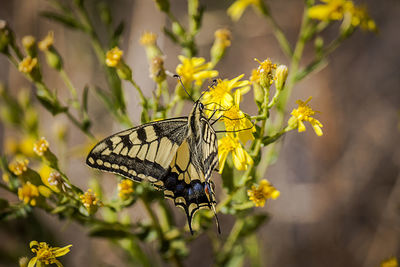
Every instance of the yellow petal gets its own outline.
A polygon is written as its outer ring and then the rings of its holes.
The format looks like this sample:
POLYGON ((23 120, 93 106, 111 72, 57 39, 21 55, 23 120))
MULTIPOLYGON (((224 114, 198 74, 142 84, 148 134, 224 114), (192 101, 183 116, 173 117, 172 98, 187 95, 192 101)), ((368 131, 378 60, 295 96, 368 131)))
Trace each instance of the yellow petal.
POLYGON ((50 197, 50 196, 52 192, 50 189, 45 186, 41 185, 39 186, 38 187, 39 193, 46 198, 50 197))
POLYGON ((28 267, 34 267, 37 261, 37 257, 33 257, 30 261, 29 260, 28 267))

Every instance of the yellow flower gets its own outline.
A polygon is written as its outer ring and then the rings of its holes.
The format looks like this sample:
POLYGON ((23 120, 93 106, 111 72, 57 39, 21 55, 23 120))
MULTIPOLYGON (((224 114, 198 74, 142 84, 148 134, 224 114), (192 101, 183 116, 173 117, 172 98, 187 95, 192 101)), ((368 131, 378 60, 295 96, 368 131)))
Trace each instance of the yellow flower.
POLYGON ((260 0, 237 0, 228 8, 227 12, 233 21, 235 21, 239 20, 246 8, 250 5, 256 6, 260 6, 260 0))
POLYGON ((43 137, 40 138, 42 139, 40 139, 35 143, 33 147, 33 151, 39 156, 43 156, 44 153, 48 150, 49 144, 47 140, 43 137))
POLYGON ((20 62, 18 66, 18 70, 23 73, 29 74, 37 64, 37 58, 32 58, 31 56, 27 56, 20 62))
POLYGON ((305 102, 298 100, 295 102, 298 104, 298 108, 293 110, 291 113, 292 117, 289 119, 288 124, 291 129, 297 128, 298 132, 302 132, 306 130, 305 126, 303 122, 303 121, 307 121, 311 124, 314 129, 315 133, 319 136, 323 135, 322 129, 321 129, 323 126, 317 119, 310 117, 314 115, 319 111, 314 111, 308 104, 308 103, 312 98, 313 97, 309 97, 305 102))
POLYGON ((31 206, 35 206, 37 201, 37 199, 39 196, 39 191, 38 187, 32 184, 28 181, 28 182, 22 185, 22 187, 18 188, 18 198, 24 202, 26 204, 30 204, 31 206))
POLYGON ((249 197, 249 199, 255 203, 256 207, 263 207, 265 204, 266 200, 270 198, 275 199, 280 196, 280 192, 265 179, 263 179, 258 186, 253 185, 251 189, 251 190, 246 191, 249 197))
POLYGON ((323 4, 316 5, 310 8, 308 12, 308 16, 313 19, 325 21, 334 20, 341 20, 345 18, 345 16, 350 16, 350 22, 353 27, 360 26, 363 30, 376 31, 377 29, 375 22, 369 17, 367 10, 363 7, 359 7, 355 6, 353 2, 348 0, 322 0, 323 4))
POLYGON ((56 170, 55 172, 52 168, 45 164, 43 164, 39 170, 38 172, 44 185, 45 185, 49 188, 55 192, 60 192, 59 188, 63 187, 63 181, 60 174, 56 170))
POLYGON ((34 145, 36 141, 36 140, 34 137, 30 136, 25 136, 22 140, 19 145, 19 150, 20 148, 21 153, 28 157, 31 157, 35 155, 34 151, 33 150, 34 145))
POLYGON ((230 133, 228 132, 237 131, 236 133, 242 143, 245 144, 249 140, 253 140, 254 138, 252 132, 257 131, 251 122, 240 109, 239 107, 241 95, 239 90, 236 90, 234 94, 234 105, 226 111, 224 112, 224 116, 223 121, 225 125, 226 130, 228 134, 233 136, 234 133, 230 133))
POLYGON ((28 267, 30 267, 39 266, 37 267, 43 266, 42 264, 46 265, 55 264, 59 267, 63 266, 60 261, 59 261, 55 258, 60 257, 65 255, 70 252, 70 247, 73 245, 68 245, 64 247, 50 247, 47 243, 43 242, 31 241, 30 244, 31 251, 37 255, 29 261, 28 267))
POLYGON ((381 261, 380 267, 399 267, 397 259, 394 257, 392 257, 388 259, 382 262, 381 261))
POLYGON ((140 41, 139 41, 141 45, 146 46, 148 46, 155 45, 157 40, 157 34, 153 33, 154 32, 145 31, 141 36, 140 41))
POLYGON ((88 189, 83 195, 80 195, 80 197, 81 201, 84 206, 89 212, 89 213, 93 213, 96 212, 98 207, 100 203, 100 201, 98 198, 96 193, 92 192, 92 189, 88 189))
POLYGON ((114 48, 108 51, 107 50, 106 57, 106 65, 110 67, 116 67, 120 61, 123 54, 123 51, 118 48, 119 47, 114 47, 114 48))
POLYGON ((233 137, 229 135, 218 140, 218 153, 219 161, 220 173, 222 173, 225 163, 227 157, 230 152, 232 152, 233 162, 236 169, 241 170, 246 170, 248 165, 252 165, 253 161, 249 154, 244 150, 237 137, 233 137))
POLYGON ((364 30, 373 31, 371 32, 375 32, 379 31, 374 20, 370 17, 366 8, 367 7, 356 7, 352 10, 351 15, 351 23, 353 27, 355 27, 359 26, 364 30))
POLYGON ((47 50, 53 45, 54 41, 54 33, 53 31, 49 31, 46 37, 38 43, 38 46, 40 50, 45 51, 47 50))
POLYGON ((118 185, 119 197, 123 200, 127 200, 134 191, 133 186, 133 181, 129 179, 123 179, 118 185))
POLYGON ((29 160, 27 159, 20 158, 18 159, 14 159, 14 161, 9 164, 9 170, 16 175, 20 175, 26 171, 27 171, 27 167, 29 163, 29 160))
POLYGON ((206 63, 204 58, 198 57, 188 58, 184 56, 180 55, 178 57, 181 62, 176 69, 176 73, 181 76, 183 83, 186 85, 195 80, 196 85, 201 85, 204 79, 211 78, 218 76, 218 71, 214 70, 210 70, 212 67, 212 63, 208 62, 206 63))
POLYGON ((239 91, 240 95, 247 93, 250 89, 248 80, 238 81, 244 76, 243 74, 236 77, 231 80, 226 80, 217 79, 217 85, 211 87, 209 91, 205 92, 203 96, 203 103, 208 104, 206 108, 211 110, 218 109, 228 109, 234 104, 233 97, 231 93, 232 89, 237 88, 239 91))

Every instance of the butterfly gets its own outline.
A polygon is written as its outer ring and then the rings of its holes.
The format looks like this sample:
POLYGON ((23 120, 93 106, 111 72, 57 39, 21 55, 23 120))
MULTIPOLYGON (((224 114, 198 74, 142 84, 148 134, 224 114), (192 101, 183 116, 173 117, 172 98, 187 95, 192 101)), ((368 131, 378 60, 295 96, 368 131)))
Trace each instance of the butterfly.
POLYGON ((156 189, 163 190, 165 197, 173 200, 175 205, 183 208, 186 214, 190 231, 193 235, 192 222, 193 216, 199 209, 208 208, 213 209, 219 233, 220 230, 215 208, 216 203, 213 183, 210 179, 213 171, 217 169, 218 163, 218 150, 216 133, 210 121, 212 117, 207 118, 204 113, 204 105, 197 99, 188 117, 180 117, 151 122, 117 133, 108 137, 96 144, 87 157, 86 162, 90 167, 118 174, 138 182, 149 181, 156 189))

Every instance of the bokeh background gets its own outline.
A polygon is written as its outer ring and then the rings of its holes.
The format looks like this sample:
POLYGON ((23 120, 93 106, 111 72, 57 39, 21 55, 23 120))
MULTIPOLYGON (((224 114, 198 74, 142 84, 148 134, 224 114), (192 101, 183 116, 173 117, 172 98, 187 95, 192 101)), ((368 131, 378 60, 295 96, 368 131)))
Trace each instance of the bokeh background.
MULTIPOLYGON (((295 107, 295 100, 314 96, 310 106, 321 112, 317 117, 324 125, 322 137, 317 137, 310 128, 304 133, 291 132, 283 140, 281 153, 276 163, 267 171, 267 177, 282 193, 277 200, 268 202, 265 208, 271 215, 271 220, 259 230, 263 261, 268 266, 334 267, 339 266, 378 266, 381 261, 391 256, 400 256, 400 37, 400 2, 396 0, 368 1, 359 2, 367 5, 379 28, 379 35, 358 31, 330 56, 330 65, 295 86, 289 108, 295 107)), ((67 266, 122 266, 121 254, 104 240, 87 238, 84 227, 59 220, 37 211, 27 219, 0 223, 0 266, 15 266, 18 257, 30 254, 28 246, 30 240, 44 240, 57 245, 73 244, 72 251, 61 260, 67 266)), ((198 37, 199 55, 208 58, 214 31, 225 26, 232 30, 233 40, 225 58, 216 66, 222 78, 232 78, 244 72, 248 78, 256 64, 254 57, 262 60, 269 57, 275 62, 288 63, 278 46, 269 26, 249 8, 239 22, 233 23, 225 13, 230 1, 199 1, 206 6, 202 29, 198 37)), ((6 20, 17 34, 18 42, 26 34, 42 39, 50 29, 55 31, 55 45, 65 60, 65 69, 79 89, 87 85, 103 85, 105 81, 86 36, 40 17, 39 12, 50 8, 45 0, 0 0, 0 19, 6 20)), ((155 87, 149 76, 148 65, 144 51, 138 41, 143 31, 149 30, 159 34, 158 44, 167 56, 165 62, 167 69, 173 72, 178 62, 179 48, 162 34, 162 26, 169 23, 166 17, 157 10, 153 2, 148 0, 109 0, 115 23, 125 20, 126 24, 122 46, 126 62, 132 67, 134 78, 149 96, 155 87)), ((84 163, 82 148, 88 140, 71 126, 68 135, 71 163, 63 168, 74 183, 86 189, 90 172, 84 163)), ((268 0, 273 13, 291 42, 295 42, 301 18, 303 2, 296 0, 268 0)), ((93 129, 97 136, 106 136, 120 129, 95 96, 91 94, 90 113, 94 121, 93 129)), ((190 255, 185 262, 189 266, 210 266, 214 260, 208 238, 201 237, 192 244, 190 255)), ((32 85, 1 55, 0 60, 0 81, 13 91, 32 85)), ((134 122, 139 122, 138 100, 133 88, 125 83, 125 90, 129 105, 129 113, 134 122)), ((56 123, 68 123, 64 116, 53 117, 40 107, 42 132, 49 132, 56 123)), ((53 70, 43 65, 47 84, 59 89, 60 99, 67 89, 53 70)), ((173 0, 172 8, 178 19, 183 20, 186 13, 186 0, 173 0)), ((0 124, 0 153, 7 138, 15 134, 0 124)), ((100 181, 113 192, 118 181, 111 175, 100 181)), ((225 235, 232 224, 229 216, 220 215, 221 222, 225 235)), ((141 208, 128 211, 133 220, 143 219, 141 208)), ((241 105, 249 113, 256 110, 246 103, 241 105)), ((175 215, 182 220, 183 228, 185 217, 179 209, 175 215)), ((332 27, 324 36, 334 35, 338 28, 332 27)), ((310 46, 305 54, 313 55, 310 46)), ((253 96, 247 95, 249 105, 253 96)), ((96 1, 87 1, 90 6, 96 1)), ((52 143, 51 135, 46 137, 52 143)))

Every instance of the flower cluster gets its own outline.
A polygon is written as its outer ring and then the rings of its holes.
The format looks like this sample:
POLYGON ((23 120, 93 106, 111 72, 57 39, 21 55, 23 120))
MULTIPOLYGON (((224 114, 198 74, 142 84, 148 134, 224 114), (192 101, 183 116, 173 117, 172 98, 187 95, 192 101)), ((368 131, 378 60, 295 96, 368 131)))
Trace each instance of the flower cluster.
POLYGON ((27 183, 23 184, 23 186, 18 189, 18 195, 19 199, 23 201, 26 204, 28 204, 32 206, 35 206, 37 202, 37 198, 39 197, 39 191, 38 187, 32 184, 28 181, 27 183))
POLYGON ((106 65, 110 67, 116 67, 120 61, 122 57, 123 53, 124 52, 117 47, 112 48, 114 49, 109 50, 106 54, 106 65))
POLYGON ((11 172, 18 176, 19 175, 23 174, 27 170, 29 162, 29 160, 27 159, 15 159, 14 161, 9 164, 9 166, 8 166, 11 172))
POLYGON ((134 191, 133 185, 133 181, 129 179, 123 179, 118 185, 118 194, 121 199, 124 200, 128 199, 132 194, 134 191))
POLYGON ((33 151, 39 156, 43 156, 46 151, 48 150, 49 144, 47 140, 43 137, 41 137, 41 139, 36 142, 33 147, 33 151))
POLYGON ((80 195, 80 198, 83 205, 87 210, 90 213, 88 214, 92 214, 96 212, 98 208, 98 207, 101 203, 96 193, 93 192, 92 189, 88 189, 84 194, 80 195))

